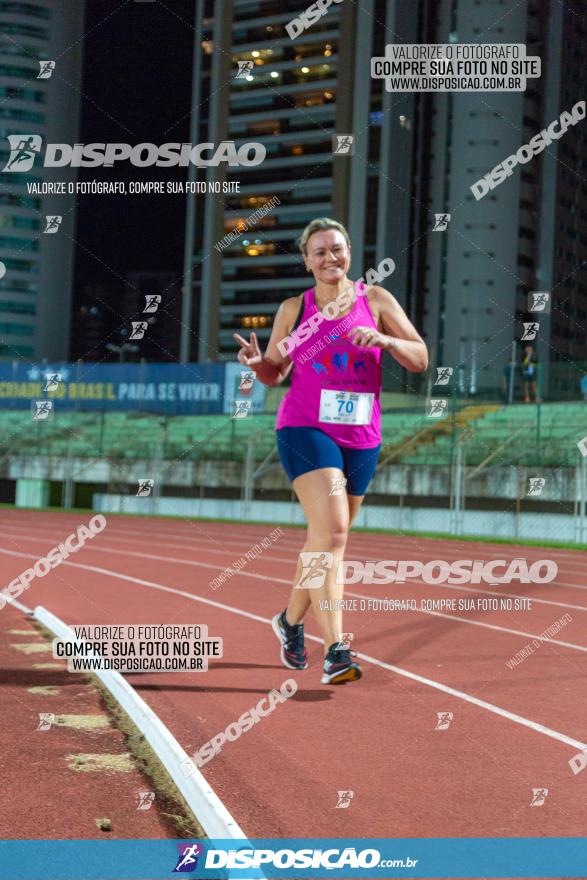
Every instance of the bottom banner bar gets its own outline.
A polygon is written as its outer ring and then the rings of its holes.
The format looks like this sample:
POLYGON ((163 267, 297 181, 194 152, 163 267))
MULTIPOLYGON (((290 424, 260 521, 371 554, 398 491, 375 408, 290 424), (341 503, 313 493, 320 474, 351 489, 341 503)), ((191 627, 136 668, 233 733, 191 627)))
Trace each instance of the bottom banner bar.
POLYGON ((180 874, 194 878, 244 878, 264 876, 268 878, 370 878, 550 878, 587 878, 587 838, 484 838, 330 839, 176 840, 48 840, 0 841, 0 880, 89 880, 158 880, 180 874))

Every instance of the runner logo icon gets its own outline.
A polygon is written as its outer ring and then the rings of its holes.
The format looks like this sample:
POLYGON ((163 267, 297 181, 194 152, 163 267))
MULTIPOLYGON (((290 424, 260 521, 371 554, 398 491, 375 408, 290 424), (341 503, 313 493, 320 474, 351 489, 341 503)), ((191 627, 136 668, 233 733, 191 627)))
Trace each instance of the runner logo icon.
POLYGON ((137 797, 138 804, 137 806, 137 810, 145 811, 150 809, 155 799, 155 792, 151 791, 139 791, 137 797))
POLYGON ((348 134, 343 135, 333 135, 332 140, 332 152, 336 155, 354 155, 354 135, 348 134))
POLYGON ((435 730, 444 730, 448 729, 454 717, 452 712, 437 712, 437 722, 435 730))
POLYGON ((447 229, 451 219, 451 214, 441 214, 435 213, 435 224, 432 231, 444 231, 447 229))
POLYGON ((530 806, 541 806, 544 804, 545 800, 549 793, 549 789, 545 788, 532 788, 533 796, 531 801, 530 806))
POLYGON ((37 76, 37 79, 47 79, 51 78, 52 73, 54 70, 56 65, 55 61, 49 61, 39 60, 40 70, 37 76))
POLYGON ((521 341, 535 340, 539 329, 539 324, 536 322, 523 322, 524 331, 521 337, 521 341))
POLYGON ((546 478, 536 477, 528 477, 529 485, 527 496, 539 496, 544 488, 546 482, 546 478))
POLYGON ((148 328, 148 324, 143 321, 138 322, 131 322, 132 326, 132 330, 130 334, 129 339, 134 340, 139 340, 143 338, 148 328))
POLYGON ((43 234, 56 234, 61 226, 62 220, 62 215, 46 215, 46 226, 44 230, 43 229, 43 234))
POLYGON ((255 375, 253 371, 242 371, 240 374, 241 377, 238 391, 245 395, 249 394, 252 390, 254 383, 255 379, 255 375))
POLYGON ((246 418, 251 408, 252 404, 252 400, 244 400, 238 399, 234 401, 235 405, 235 410, 231 418, 246 418))
POLYGON ((246 60, 242 61, 237 61, 238 69, 237 73, 235 78, 247 78, 252 75, 253 69, 253 62, 250 60, 246 60))
POLYGON ((338 801, 335 807, 341 809, 349 807, 352 799, 354 795, 354 791, 338 791, 338 801))
POLYGON ((453 367, 437 367, 437 378, 434 384, 437 385, 446 385, 448 384, 453 373, 453 367))
POLYGON ((204 849, 202 845, 198 844, 178 844, 178 860, 173 872, 176 873, 192 873, 197 867, 199 857, 202 856, 204 849))
POLYGON ((329 494, 331 496, 338 496, 342 495, 345 487, 347 483, 347 479, 344 477, 337 477, 335 478, 330 478, 331 486, 329 494))
POLYGON ((427 416, 430 418, 442 418, 446 413, 449 399, 437 398, 429 400, 427 416))
POLYGON ((36 155, 40 153, 42 143, 42 139, 40 135, 8 135, 7 138, 10 144, 11 152, 9 159, 2 172, 23 172, 30 171, 33 166, 36 155))
POLYGON ((550 312, 550 292, 542 291, 535 292, 533 291, 529 293, 529 297, 528 312, 550 312))
POLYGON ((41 400, 43 401, 33 401, 32 414, 33 420, 46 420, 51 417, 53 410, 53 401, 41 400))
POLYGON ((46 383, 43 389, 44 392, 49 392, 57 390, 62 380, 62 373, 46 373, 46 383))
POLYGON ((55 721, 55 717, 54 713, 39 713, 39 722, 37 730, 44 731, 51 729, 51 724, 55 721))
POLYGON ((298 582, 295 588, 305 589, 318 588, 323 586, 326 576, 327 569, 331 568, 333 563, 333 554, 329 552, 307 551, 301 551, 300 558, 303 568, 298 582))
POLYGON ((161 295, 145 295, 146 304, 143 313, 153 313, 157 312, 158 307, 162 299, 161 295))

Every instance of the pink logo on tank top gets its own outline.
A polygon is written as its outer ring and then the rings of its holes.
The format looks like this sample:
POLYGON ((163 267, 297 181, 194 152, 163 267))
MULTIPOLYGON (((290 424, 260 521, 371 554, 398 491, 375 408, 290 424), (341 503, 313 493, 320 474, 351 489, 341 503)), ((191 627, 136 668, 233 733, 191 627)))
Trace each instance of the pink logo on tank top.
POLYGON ((340 373, 346 377, 350 376, 360 374, 361 370, 367 371, 368 364, 372 360, 368 354, 360 354, 353 352, 339 350, 325 355, 323 359, 312 359, 311 364, 317 375, 324 374, 329 377, 340 373))

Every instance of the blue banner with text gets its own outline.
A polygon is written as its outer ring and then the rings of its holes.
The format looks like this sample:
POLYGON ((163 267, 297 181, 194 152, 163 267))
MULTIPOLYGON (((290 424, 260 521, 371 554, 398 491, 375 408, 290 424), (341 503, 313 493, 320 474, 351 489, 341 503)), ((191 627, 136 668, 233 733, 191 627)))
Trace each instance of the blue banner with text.
POLYGON ((137 410, 171 415, 182 414, 203 415, 207 414, 232 413, 238 404, 243 408, 246 404, 251 412, 263 411, 264 386, 254 379, 253 375, 239 364, 228 363, 180 364, 123 363, 119 364, 84 363, 28 364, 22 362, 0 363, 0 408, 30 408, 33 401, 52 400, 55 410, 104 411, 116 411, 137 410))

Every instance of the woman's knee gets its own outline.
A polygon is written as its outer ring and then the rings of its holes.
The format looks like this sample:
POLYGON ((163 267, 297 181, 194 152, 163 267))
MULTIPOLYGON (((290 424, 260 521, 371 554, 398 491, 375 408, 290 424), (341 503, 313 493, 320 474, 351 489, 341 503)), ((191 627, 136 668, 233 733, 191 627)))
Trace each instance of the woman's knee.
POLYGON ((308 531, 307 542, 313 547, 319 546, 322 550, 333 552, 344 550, 348 538, 349 524, 348 519, 342 519, 327 523, 320 523, 313 527, 309 526, 308 531))

